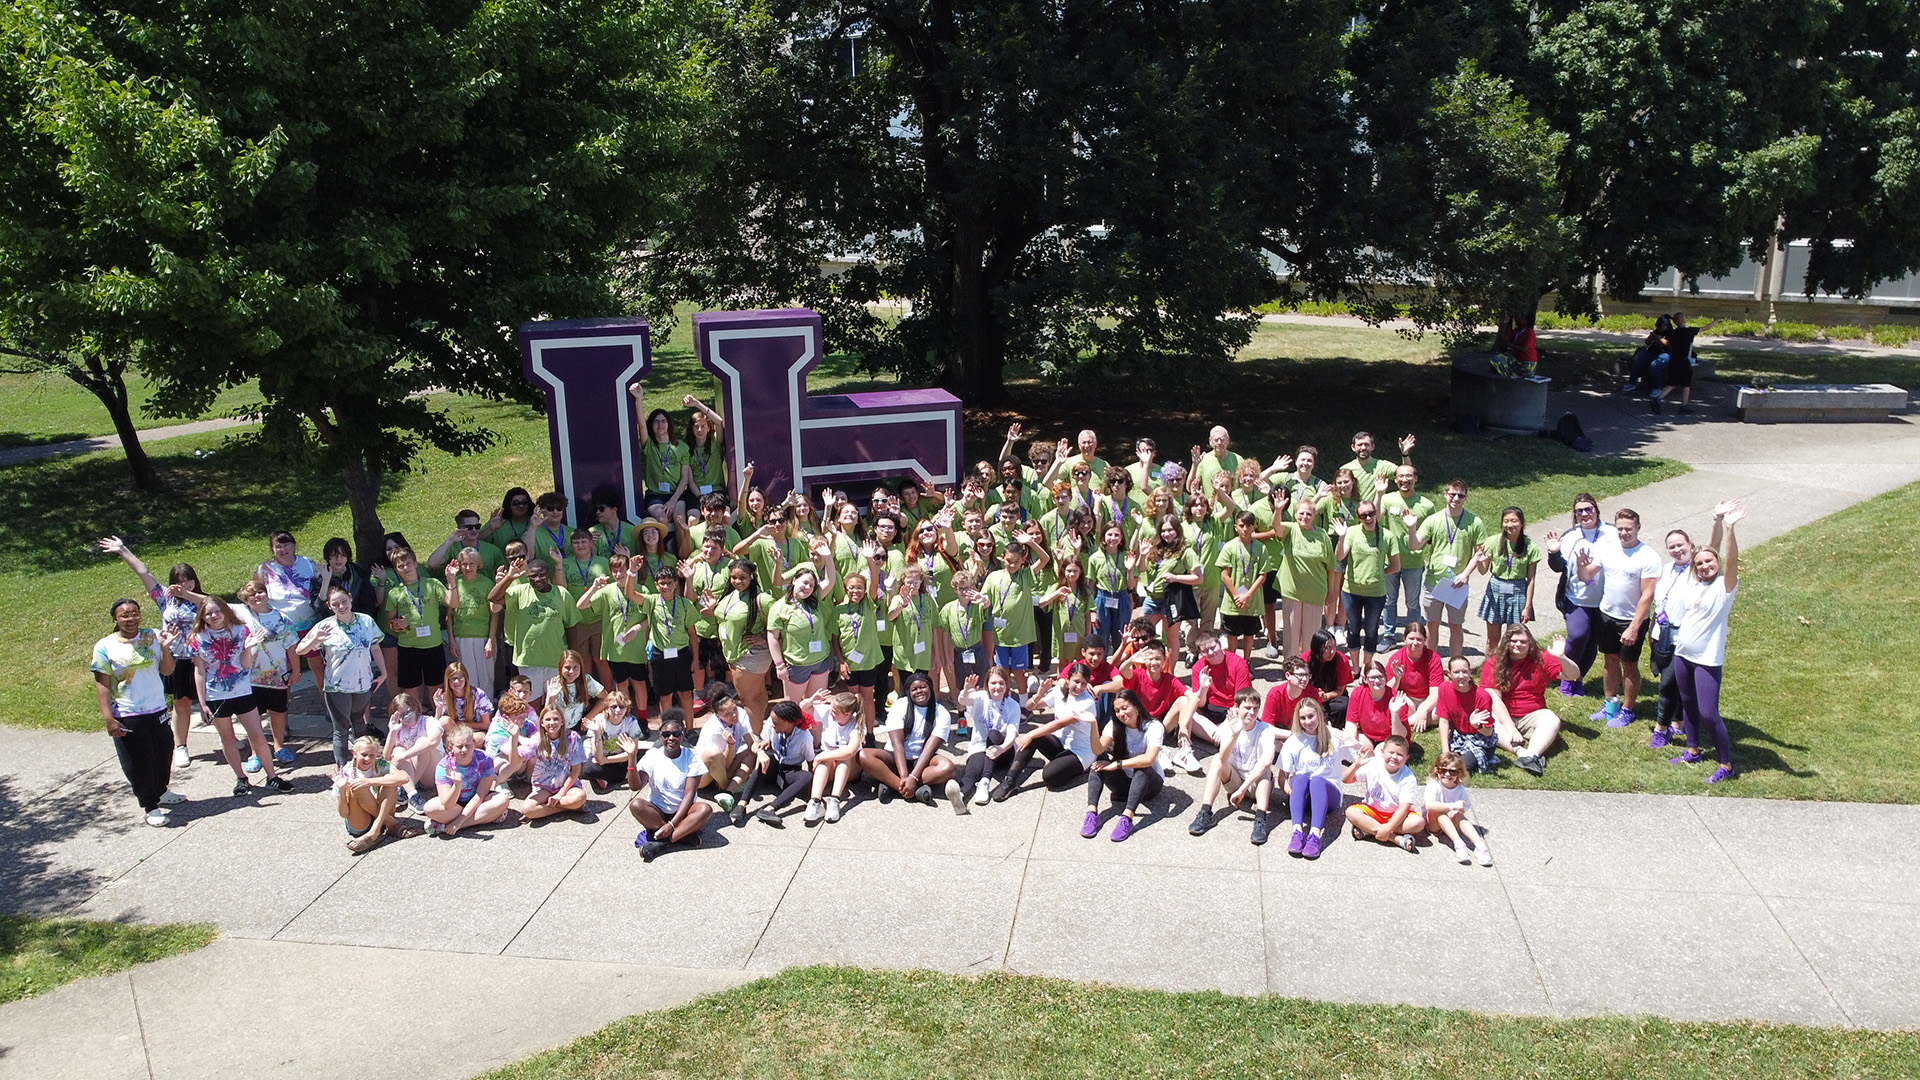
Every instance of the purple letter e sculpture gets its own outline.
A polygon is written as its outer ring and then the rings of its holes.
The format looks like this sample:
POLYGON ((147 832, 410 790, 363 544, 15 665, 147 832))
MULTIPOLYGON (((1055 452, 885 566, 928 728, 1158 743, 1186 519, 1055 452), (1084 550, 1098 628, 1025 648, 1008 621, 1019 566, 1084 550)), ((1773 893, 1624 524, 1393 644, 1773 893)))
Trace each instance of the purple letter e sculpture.
POLYGON ((651 369, 648 323, 641 319, 592 319, 524 323, 520 333, 524 374, 536 385, 545 387, 556 489, 568 500, 570 525, 590 521, 590 501, 616 495, 629 520, 638 522, 641 509, 639 459, 633 404, 626 388, 651 369))
POLYGON ((719 378, 732 476, 753 462, 755 483, 774 501, 796 488, 805 492, 818 483, 838 487, 909 473, 927 486, 956 484, 961 470, 962 434, 961 401, 945 391, 930 389, 810 396, 805 391, 805 375, 822 357, 821 317, 808 309, 699 313, 692 318, 699 361, 719 378))

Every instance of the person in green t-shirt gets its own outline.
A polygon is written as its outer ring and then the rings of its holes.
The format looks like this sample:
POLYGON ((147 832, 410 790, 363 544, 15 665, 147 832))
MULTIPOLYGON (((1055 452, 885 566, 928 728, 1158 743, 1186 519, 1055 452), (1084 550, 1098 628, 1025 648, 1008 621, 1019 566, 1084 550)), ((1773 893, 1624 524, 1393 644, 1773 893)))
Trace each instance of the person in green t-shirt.
POLYGON ((741 703, 758 724, 764 721, 767 708, 767 673, 773 668, 766 637, 767 618, 775 596, 761 590, 757 577, 757 568, 751 560, 742 558, 731 562, 727 570, 727 591, 709 606, 703 601, 703 614, 709 615, 716 623, 720 651, 741 703))
POLYGON ((889 598, 887 620, 893 634, 893 659, 899 687, 904 688, 906 677, 915 672, 933 672, 940 606, 928 590, 926 572, 917 564, 905 567, 895 582, 893 595, 889 598))
POLYGON ((1184 506, 1185 514, 1182 526, 1187 545, 1193 556, 1202 581, 1194 588, 1199 610, 1199 627, 1210 630, 1215 627, 1221 602, 1222 580, 1217 558, 1225 538, 1232 533, 1226 504, 1198 495, 1188 495, 1184 506))
POLYGON ((724 421, 721 415, 692 395, 684 395, 682 404, 692 410, 688 420, 685 444, 687 448, 692 493, 698 498, 718 494, 724 496, 730 489, 724 445, 724 421))
POLYGON ((526 488, 515 486, 505 493, 501 507, 494 510, 482 531, 483 538, 503 552, 503 562, 506 545, 513 542, 531 543, 531 533, 538 523, 533 496, 526 488))
POLYGON ((500 548, 481 538, 482 529, 480 517, 476 511, 469 509, 456 513, 454 530, 428 557, 426 566, 429 573, 444 574, 448 567, 454 566, 458 556, 468 547, 475 549, 482 558, 481 574, 490 582, 504 558, 500 548))
POLYGON ((1483 521, 1465 508, 1466 481, 1455 478, 1445 486, 1443 508, 1425 519, 1409 536, 1409 549, 1424 552, 1429 570, 1426 584, 1425 613, 1430 635, 1434 635, 1443 617, 1449 629, 1449 659, 1463 655, 1466 599, 1463 591, 1453 600, 1435 596, 1435 587, 1463 590, 1487 535, 1483 521))
POLYGON ((1145 600, 1142 613, 1155 625, 1171 655, 1177 647, 1179 623, 1198 619, 1198 607, 1191 591, 1202 579, 1194 554, 1187 546, 1180 522, 1170 514, 1159 519, 1152 540, 1144 535, 1140 539, 1139 563, 1145 600))
POLYGON ((1350 526, 1336 522, 1333 527, 1337 540, 1334 558, 1347 564, 1341 599, 1347 616, 1348 650, 1356 671, 1364 672, 1379 648, 1379 621, 1385 602, 1386 580, 1398 571, 1402 543, 1379 520, 1378 505, 1372 500, 1362 500, 1357 510, 1358 522, 1350 526))
POLYGON ((558 585, 561 562, 571 550, 568 540, 570 529, 566 522, 567 503, 565 497, 556 492, 549 492, 541 495, 536 502, 537 512, 528 540, 530 558, 545 561, 549 569, 551 579, 558 585))
POLYGON ((1063 669, 1080 658, 1083 647, 1090 642, 1093 623, 1093 595, 1087 580, 1084 566, 1076 552, 1068 552, 1054 560, 1055 584, 1038 602, 1040 607, 1051 612, 1053 652, 1063 669))
POLYGON ((1031 647, 1037 639, 1037 624, 1034 614, 1034 604, 1038 591, 1034 568, 1045 568, 1051 561, 1036 524, 1017 534, 1018 541, 1007 549, 1002 567, 986 575, 981 590, 987 598, 996 643, 995 663, 1012 673, 1016 692, 1025 696, 1031 660, 1031 647))
MULTIPOLYGON (((691 716, 694 696, 705 687, 704 671, 699 658, 700 643, 693 630, 700 615, 698 605, 680 594, 680 579, 671 573, 655 580, 657 591, 650 593, 631 588, 627 594, 629 599, 644 606, 649 686, 664 708, 670 704, 691 716)), ((630 638, 638 638, 639 626, 622 631, 630 638)))
POLYGON ((522 556, 512 561, 490 590, 488 603, 501 606, 514 662, 533 687, 529 704, 537 708, 544 700, 546 681, 556 676, 560 658, 567 648, 565 628, 580 617, 573 597, 564 589, 552 584, 548 565, 543 561, 522 556))
POLYGON ((1189 473, 1188 482, 1190 488, 1204 493, 1213 491, 1212 482, 1214 475, 1224 472, 1230 477, 1237 475, 1242 460, 1240 456, 1229 449, 1230 442, 1229 433, 1225 427, 1216 425, 1209 431, 1207 449, 1196 446, 1191 448, 1192 467, 1189 473))
MULTIPOLYGON (((1380 493, 1392 489, 1395 464, 1374 457, 1375 439, 1369 432, 1361 431, 1354 435, 1351 444, 1355 457, 1343 466, 1354 475, 1360 499, 1377 500, 1380 493)), ((1415 443, 1415 437, 1410 434, 1398 441, 1403 463, 1410 462, 1410 455, 1415 443)))
POLYGON ((639 589, 634 562, 626 555, 616 553, 609 561, 608 573, 594 580, 576 602, 577 609, 591 614, 600 628, 598 659, 604 663, 609 675, 601 683, 626 695, 636 706, 635 715, 645 724, 647 697, 647 639, 639 633, 628 633, 644 625, 647 617, 648 606, 632 597, 639 589))
POLYGON ((1426 564, 1426 553, 1410 548, 1410 532, 1440 507, 1431 497, 1417 493, 1418 472, 1412 464, 1403 463, 1396 469, 1394 479, 1395 489, 1382 495, 1379 500, 1382 524, 1392 531, 1402 544, 1401 570, 1388 579, 1383 617, 1382 648, 1392 645, 1402 624, 1420 619, 1426 564), (1405 618, 1399 614, 1402 598, 1405 606, 1405 618))
POLYGON ((595 523, 590 530, 593 546, 593 553, 603 559, 610 559, 613 554, 631 555, 639 549, 637 530, 635 526, 623 520, 617 498, 597 499, 593 507, 595 523))
POLYGON ((447 565, 445 582, 449 617, 447 630, 453 646, 454 657, 466 667, 473 685, 489 697, 493 696, 495 659, 500 628, 500 615, 487 601, 494 579, 484 572, 483 559, 477 550, 469 546, 447 565))
POLYGON ((1282 601, 1284 648, 1287 657, 1298 657, 1304 653, 1308 643, 1322 627, 1328 603, 1333 565, 1333 543, 1326 532, 1315 526, 1317 511, 1312 501, 1302 499, 1294 504, 1294 521, 1277 525, 1275 538, 1266 546, 1269 564, 1278 580, 1282 601))
POLYGON ((643 507, 646 514, 656 520, 665 521, 685 512, 687 495, 694 485, 688 447, 673 439, 671 418, 664 409, 646 410, 643 383, 636 382, 629 388, 634 400, 633 412, 637 418, 644 414, 639 433, 642 444, 642 477, 644 485, 643 507))
POLYGON ((842 582, 845 599, 834 605, 826 616, 833 628, 833 651, 837 659, 840 678, 849 684, 860 700, 862 719, 871 720, 875 715, 876 692, 887 682, 888 666, 881 647, 879 630, 886 618, 879 601, 869 596, 868 575, 856 572, 842 582))
POLYGON ((410 548, 397 548, 390 557, 398 580, 386 594, 383 610, 387 629, 398 639, 398 669, 396 683, 399 690, 414 690, 423 685, 437 687, 441 685, 447 664, 443 630, 448 597, 446 588, 440 581, 420 574, 416 555, 410 548))
MULTIPOLYGON (((574 596, 580 596, 594 580, 610 575, 608 559, 595 554, 595 536, 589 529, 575 528, 569 533, 569 552, 559 561, 556 582, 574 596)), ((601 622, 595 620, 580 620, 567 629, 568 646, 586 658, 594 676, 602 685, 610 685, 611 675, 602 658, 601 622)))
POLYGON ((1233 538, 1222 544, 1214 560, 1221 579, 1220 609, 1221 624, 1229 649, 1239 648, 1244 659, 1251 660, 1252 640, 1262 631, 1261 614, 1264 608, 1264 587, 1271 574, 1267 566, 1266 544, 1254 537, 1259 525, 1258 514, 1244 509, 1236 512, 1233 519, 1233 538))
POLYGON ((954 573, 950 583, 955 598, 942 606, 940 616, 940 626, 952 649, 952 668, 956 687, 962 687, 969 676, 983 677, 992 667, 994 645, 990 614, 985 599, 976 587, 976 580, 971 573, 961 570, 954 573))
POLYGON ((1479 609, 1479 615, 1487 624, 1487 642, 1501 642, 1508 626, 1533 621, 1537 569, 1544 556, 1542 546, 1527 537, 1524 513, 1519 507, 1509 506, 1502 511, 1498 540, 1490 539, 1481 554, 1480 565, 1491 576, 1479 609))
POLYGON ((830 545, 824 536, 810 538, 811 560, 798 565, 788 572, 783 596, 774 602, 767 616, 767 638, 775 669, 785 684, 786 699, 800 702, 826 686, 835 659, 829 649, 833 628, 828 600, 837 581, 830 545))

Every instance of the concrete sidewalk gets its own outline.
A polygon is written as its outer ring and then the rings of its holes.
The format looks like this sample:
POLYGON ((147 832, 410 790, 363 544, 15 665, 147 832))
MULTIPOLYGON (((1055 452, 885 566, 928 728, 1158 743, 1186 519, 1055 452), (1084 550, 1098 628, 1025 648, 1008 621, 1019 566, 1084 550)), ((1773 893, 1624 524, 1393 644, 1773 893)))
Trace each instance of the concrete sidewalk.
MULTIPOLYGON (((56 443, 38 444, 0 450, 0 467, 57 457, 73 456, 121 447, 121 438, 116 434, 56 443)), ((139 431, 140 445, 145 446, 157 441, 188 435, 252 425, 258 420, 246 418, 218 418, 146 429, 139 431)))
MULTIPOLYGON (((1480 789, 1475 797, 1497 856, 1494 868, 1457 865, 1443 846, 1409 853, 1336 836, 1318 863, 1287 858, 1281 841, 1256 849, 1240 814, 1198 839, 1185 832, 1200 781, 1177 777, 1127 844, 1079 838, 1084 794, 1034 790, 959 818, 946 806, 858 802, 836 826, 710 828, 708 847, 641 863, 622 794, 590 800, 590 817, 486 830, 456 839, 397 841, 352 858, 326 790, 327 747, 309 739, 291 796, 228 798, 229 774, 198 735, 195 761, 175 785, 192 797, 171 829, 140 825, 104 736, 0 729, 1 877, 10 910, 146 922, 211 921, 224 933, 220 949, 0 1009, 0 1071, 27 1061, 60 1063, 59 1046, 102 1023, 102 1005, 164 985, 170 1017, 217 1016, 239 997, 298 1012, 303 994, 253 989, 286 974, 355 988, 325 1000, 374 1021, 392 1012, 354 1007, 389 981, 367 952, 294 951, 293 945, 393 951, 398 969, 504 975, 493 984, 515 1001, 539 1000, 515 981, 560 978, 512 962, 567 961, 576 1004, 603 997, 618 976, 641 997, 526 1016, 511 1054, 582 1035, 640 1000, 665 1003, 790 965, 821 963, 1029 973, 1148 987, 1419 1004, 1554 1017, 1615 1013, 1896 1028, 1920 1026, 1920 850, 1920 807, 1480 789), (1132 953, 1099 946, 1113 911, 1154 912, 1152 946, 1132 953)), ((339 1076, 340 1062, 271 1024, 231 1043, 160 1040, 139 998, 154 1075, 206 1075, 220 1052, 257 1067, 251 1046, 272 1042, 277 1076, 339 1076)), ((398 1005, 453 1075, 477 1071, 510 1052, 473 1034, 471 1013, 398 1005)))

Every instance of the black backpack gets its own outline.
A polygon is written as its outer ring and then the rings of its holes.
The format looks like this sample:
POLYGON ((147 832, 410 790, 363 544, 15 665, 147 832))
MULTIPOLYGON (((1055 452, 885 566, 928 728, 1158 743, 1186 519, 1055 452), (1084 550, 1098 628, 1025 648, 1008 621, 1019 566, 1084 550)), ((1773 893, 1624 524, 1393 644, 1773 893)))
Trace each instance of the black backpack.
POLYGON ((1592 440, 1586 435, 1580 422, 1574 412, 1568 411, 1560 417, 1554 429, 1553 437, 1580 453, 1592 452, 1593 447, 1592 440))

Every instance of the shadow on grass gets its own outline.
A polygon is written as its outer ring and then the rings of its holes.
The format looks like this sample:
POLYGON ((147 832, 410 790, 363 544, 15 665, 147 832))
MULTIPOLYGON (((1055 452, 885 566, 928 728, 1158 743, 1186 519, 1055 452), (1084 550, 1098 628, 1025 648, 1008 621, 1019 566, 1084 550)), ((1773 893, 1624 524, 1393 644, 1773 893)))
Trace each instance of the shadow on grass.
POLYGON ((90 433, 82 432, 38 433, 0 432, 0 450, 60 443, 94 437, 90 433))
MULTIPOLYGON (((1731 718, 1724 718, 1728 730, 1735 767, 1742 773, 1771 772, 1802 779, 1810 779, 1821 775, 1817 770, 1793 767, 1778 751, 1783 750, 1807 754, 1809 747, 1783 741, 1750 724, 1731 718)), ((1702 752, 1710 756, 1714 753, 1706 741, 1702 739, 1702 752)))

